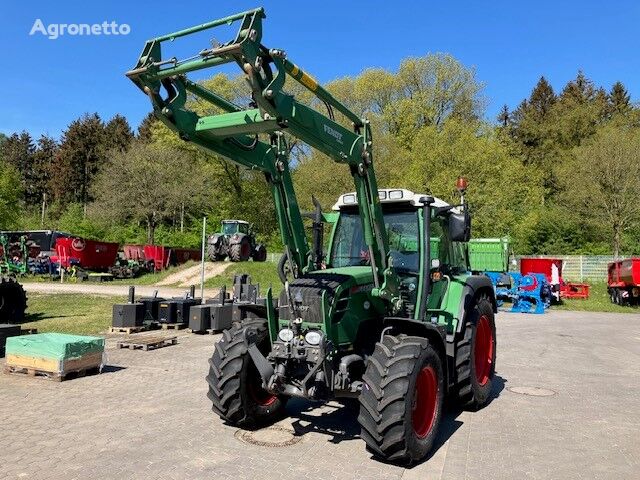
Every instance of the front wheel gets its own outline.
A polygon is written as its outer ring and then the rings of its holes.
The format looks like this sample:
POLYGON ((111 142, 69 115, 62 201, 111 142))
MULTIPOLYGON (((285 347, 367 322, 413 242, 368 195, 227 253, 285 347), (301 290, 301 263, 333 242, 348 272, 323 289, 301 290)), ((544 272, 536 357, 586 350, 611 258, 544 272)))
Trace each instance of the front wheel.
POLYGON ((366 371, 363 377, 364 383, 359 399, 360 409, 358 420, 361 426, 361 436, 369 449, 374 455, 395 463, 414 463, 424 458, 432 449, 441 419, 443 399, 443 370, 440 357, 425 338, 400 335, 396 337, 386 335, 376 346, 373 354, 369 358, 366 371))
POLYGON ((209 388, 207 396, 212 402, 212 410, 229 423, 242 427, 252 427, 272 423, 281 415, 286 402, 286 398, 270 394, 262 388, 262 382, 257 370, 249 354, 245 331, 249 329, 255 332, 258 349, 264 354, 268 353, 270 346, 266 322, 262 319, 240 323, 234 323, 230 329, 224 331, 222 337, 215 347, 214 353, 209 362, 210 368, 206 378, 209 388))

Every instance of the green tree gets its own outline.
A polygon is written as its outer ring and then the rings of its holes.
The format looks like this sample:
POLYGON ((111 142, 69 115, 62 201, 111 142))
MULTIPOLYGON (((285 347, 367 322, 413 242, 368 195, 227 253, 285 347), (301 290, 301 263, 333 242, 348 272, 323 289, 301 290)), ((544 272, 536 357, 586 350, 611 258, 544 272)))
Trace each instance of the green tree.
POLYGON ((94 206, 95 212, 105 220, 120 223, 134 222, 143 224, 147 230, 147 243, 154 243, 156 228, 165 221, 174 217, 184 207, 195 212, 202 212, 206 189, 206 179, 196 163, 186 162, 183 154, 179 151, 136 141, 127 152, 113 151, 96 179, 94 190, 96 198, 94 206))
POLYGON ((19 175, 19 180, 17 183, 23 195, 23 199, 26 204, 32 204, 34 200, 33 180, 35 175, 34 168, 34 158, 35 146, 31 136, 28 132, 24 131, 19 134, 15 133, 8 137, 3 143, 1 149, 0 157, 17 171, 19 175))
POLYGON ((130 145, 134 137, 133 131, 125 117, 117 113, 110 121, 106 123, 104 133, 105 149, 108 150, 115 149, 119 151, 125 151, 130 145))
POLYGON ((604 127, 590 140, 576 150, 575 160, 567 165, 564 172, 567 204, 573 209, 573 215, 588 218, 608 229, 613 255, 618 256, 624 248, 623 242, 624 234, 640 225, 640 204, 637 199, 640 188, 640 130, 624 128, 604 127))
POLYGON ((10 229, 15 227, 21 214, 21 210, 19 204, 22 194, 20 183, 20 176, 17 170, 7 162, 0 158, 0 229, 10 229))
POLYGON ((91 193, 91 185, 105 159, 107 150, 106 141, 105 127, 98 114, 84 114, 81 118, 73 121, 63 133, 59 153, 56 158, 56 163, 51 175, 51 185, 55 198, 63 203, 77 202, 85 206, 92 200, 91 193))
POLYGON ((612 114, 624 114, 628 113, 631 109, 630 96, 627 90, 621 81, 617 81, 612 87, 609 96, 610 109, 612 114))

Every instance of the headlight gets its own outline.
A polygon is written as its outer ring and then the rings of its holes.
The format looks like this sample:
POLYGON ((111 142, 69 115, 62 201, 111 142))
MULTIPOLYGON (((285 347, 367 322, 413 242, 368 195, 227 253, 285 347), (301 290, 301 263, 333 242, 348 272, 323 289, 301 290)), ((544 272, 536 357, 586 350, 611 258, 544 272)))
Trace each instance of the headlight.
POLYGON ((294 338, 294 334, 293 330, 286 328, 284 328, 279 332, 278 337, 284 342, 289 342, 294 338))
POLYGON ((313 346, 319 345, 322 339, 322 335, 319 331, 315 330, 310 330, 312 331, 307 332, 305 336, 305 342, 310 345, 315 345, 313 346))

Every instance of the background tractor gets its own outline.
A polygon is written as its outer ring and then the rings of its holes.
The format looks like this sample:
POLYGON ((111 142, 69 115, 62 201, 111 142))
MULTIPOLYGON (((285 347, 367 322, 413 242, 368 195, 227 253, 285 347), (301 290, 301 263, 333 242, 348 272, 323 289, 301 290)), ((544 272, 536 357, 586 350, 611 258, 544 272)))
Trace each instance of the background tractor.
POLYGON ((255 261, 264 262, 267 258, 267 251, 265 246, 257 242, 254 234, 249 223, 241 220, 223 220, 221 223, 221 231, 208 237, 208 256, 211 261, 221 261, 227 258, 233 262, 247 261, 251 258, 255 261))
POLYGON ((262 172, 271 190, 291 280, 286 280, 276 307, 271 287, 263 305, 251 305, 251 315, 224 331, 209 362, 208 395, 214 412, 228 423, 245 428, 273 422, 282 414, 288 398, 295 397, 324 402, 337 397, 359 399, 361 436, 374 456, 393 462, 410 463, 424 459, 433 447, 438 430, 445 396, 451 396, 468 408, 477 409, 490 400, 496 361, 495 301, 493 287, 487 276, 470 274, 466 251, 471 221, 467 205, 452 206, 432 197, 400 189, 378 189, 374 168, 372 131, 369 122, 348 109, 278 49, 270 49, 261 44, 264 11, 259 8, 149 40, 128 76, 150 100, 156 116, 182 139, 244 167, 262 172), (323 214, 317 201, 310 247, 290 175, 287 133, 343 165, 354 181, 355 192, 341 195, 330 214, 323 214), (245 74, 252 101, 244 107, 187 78, 189 72, 235 62, 245 74), (206 48, 183 60, 162 55, 162 43, 221 26, 229 26, 240 23, 235 38, 206 48), (288 82, 297 82, 326 107, 326 115, 292 97, 288 82), (187 102, 189 97, 225 112, 201 117, 187 102), (324 223, 333 223, 327 250, 323 248, 324 223))

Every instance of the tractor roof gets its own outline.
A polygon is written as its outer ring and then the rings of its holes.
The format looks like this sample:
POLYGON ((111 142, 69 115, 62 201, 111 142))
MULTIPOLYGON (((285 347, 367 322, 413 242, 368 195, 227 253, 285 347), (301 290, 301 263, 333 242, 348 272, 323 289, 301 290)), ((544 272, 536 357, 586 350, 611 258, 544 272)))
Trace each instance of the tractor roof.
POLYGON ((222 223, 235 223, 244 224, 248 224, 249 222, 243 220, 225 219, 227 220, 222 220, 222 223))
MULTIPOLYGON (((395 203, 394 204, 405 203, 418 207, 422 207, 420 200, 423 197, 427 194, 417 194, 406 189, 379 189, 378 192, 379 197, 382 204, 395 203)), ((337 202, 333 205, 332 210, 339 210, 344 207, 352 206, 357 204, 357 197, 355 192, 351 192, 340 195, 337 202)), ((434 197, 434 201, 433 206, 440 207, 449 206, 449 204, 441 199, 434 197)))

